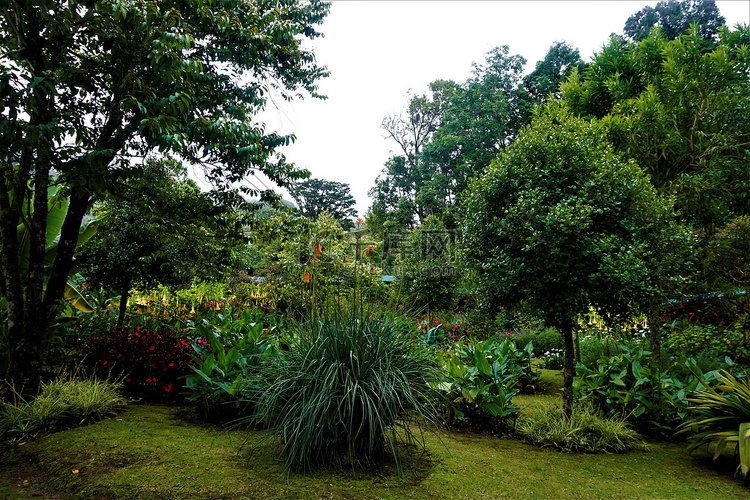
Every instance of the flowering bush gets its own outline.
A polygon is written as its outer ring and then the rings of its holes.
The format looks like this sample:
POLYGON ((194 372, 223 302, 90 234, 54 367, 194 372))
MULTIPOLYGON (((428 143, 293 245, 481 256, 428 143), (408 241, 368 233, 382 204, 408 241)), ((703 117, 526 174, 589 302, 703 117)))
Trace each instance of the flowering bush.
POLYGON ((673 323, 666 335, 664 346, 671 355, 680 356, 702 356, 709 359, 722 360, 726 357, 732 358, 733 362, 750 365, 750 339, 748 330, 738 327, 729 327, 695 324, 688 324, 682 328, 677 323, 673 323))
POLYGON ((126 396, 153 400, 172 401, 179 398, 178 394, 182 383, 178 379, 190 372, 192 347, 184 337, 184 330, 146 330, 138 327, 133 330, 114 330, 106 334, 90 336, 79 349, 85 357, 85 363, 89 365, 95 374, 108 374, 123 375, 126 396))
POLYGON ((557 348, 553 348, 541 354, 542 364, 542 368, 546 369, 557 370, 562 370, 564 365, 564 349, 557 348))

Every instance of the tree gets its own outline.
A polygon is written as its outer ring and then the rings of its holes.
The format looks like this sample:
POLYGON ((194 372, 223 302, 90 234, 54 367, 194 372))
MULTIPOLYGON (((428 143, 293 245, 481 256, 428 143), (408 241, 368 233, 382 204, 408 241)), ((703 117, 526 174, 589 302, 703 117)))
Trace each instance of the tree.
POLYGON ((710 41, 716 38, 720 27, 725 24, 725 18, 721 16, 714 0, 668 0, 659 2, 655 7, 647 6, 627 19, 623 32, 626 39, 633 42, 640 42, 648 37, 653 27, 658 26, 667 40, 673 40, 687 31, 693 22, 698 24, 700 37, 704 40, 710 41))
POLYGON ((575 67, 580 72, 586 67, 580 57, 579 51, 565 42, 555 42, 550 48, 542 61, 537 62, 535 70, 523 78, 523 85, 534 103, 541 103, 549 96, 560 97, 559 85, 570 75, 575 67))
POLYGON ((106 222, 77 258, 78 265, 91 285, 120 292, 120 308, 116 328, 122 328, 130 291, 136 285, 148 287, 158 284, 172 285, 189 283, 192 279, 224 276, 232 267, 232 248, 244 244, 244 233, 238 219, 224 207, 216 206, 188 175, 180 163, 170 159, 149 160, 144 167, 144 174, 142 178, 122 186, 118 193, 111 196, 95 210, 111 214, 106 222))
POLYGON ((721 225, 735 215, 750 214, 750 199, 747 188, 750 178, 747 166, 750 147, 750 31, 746 24, 733 31, 722 27, 714 47, 706 52, 697 27, 673 40, 668 40, 660 30, 655 30, 640 43, 623 45, 614 38, 606 45, 582 74, 574 71, 570 79, 562 85, 562 98, 573 113, 601 119, 608 130, 608 138, 619 152, 635 160, 647 171, 654 186, 661 191, 675 193, 677 206, 685 218, 697 227, 721 225))
POLYGON ((573 324, 576 317, 594 307, 604 315, 612 317, 627 313, 635 305, 645 305, 655 292, 651 274, 652 245, 671 221, 671 204, 659 196, 635 163, 616 156, 597 123, 573 117, 560 106, 550 104, 545 113, 535 119, 514 143, 499 154, 486 173, 471 181, 466 202, 462 208, 464 241, 468 261, 478 274, 479 283, 491 308, 526 301, 540 313, 548 324, 559 329, 565 337, 564 410, 570 415, 574 370, 573 324))
POLYGON ((372 212, 386 214, 390 225, 397 225, 396 220, 406 222, 409 228, 431 215, 440 215, 444 220, 446 227, 455 228, 455 209, 460 203, 460 194, 464 191, 471 176, 484 170, 497 153, 515 138, 519 130, 529 119, 531 106, 528 94, 521 86, 521 77, 525 61, 520 55, 510 55, 506 45, 487 52, 484 63, 473 63, 473 76, 462 84, 439 80, 430 84, 431 98, 423 96, 411 99, 407 119, 388 119, 383 123, 390 135, 402 148, 403 154, 390 158, 369 194, 374 200, 372 212), (404 211, 410 208, 413 212, 408 216, 404 211))
MULTIPOLYGON (((317 80, 327 74, 303 46, 303 40, 320 36, 314 28, 327 14, 328 4, 318 2, 228 0, 219 4, 205 0, 146 2, 115 0, 73 2, 9 0, 0 21, 0 96, 5 107, 0 115, 0 148, 3 152, 0 185, 0 277, 4 283, 10 343, 28 346, 13 359, 7 374, 28 391, 35 392, 49 339, 47 326, 60 299, 71 264, 80 223, 91 204, 124 179, 140 177, 141 165, 129 161, 152 150, 171 151, 202 167, 208 180, 217 188, 216 199, 226 204, 239 199, 236 184, 257 171, 281 185, 304 174, 275 152, 278 146, 289 143, 294 137, 265 132, 263 125, 253 122, 253 115, 263 107, 270 91, 288 98, 301 91, 317 97, 317 80), (71 200, 61 231, 57 255, 45 285, 43 265, 48 185, 62 186, 71 200), (33 199, 34 212, 29 222, 31 246, 28 279, 22 280, 15 263, 19 249, 15 228, 22 219, 22 199, 33 199)), ((252 185, 241 188, 248 193, 259 192, 252 185)), ((263 198, 273 198, 271 191, 264 191, 263 198)))
POLYGON ((430 209, 417 201, 418 193, 429 177, 429 173, 424 170, 420 157, 422 148, 436 129, 444 111, 444 107, 455 86, 453 82, 436 81, 429 86, 433 95, 414 95, 409 92, 406 112, 384 118, 381 126, 398 145, 401 151, 387 160, 381 176, 376 177, 375 185, 368 194, 374 198, 373 211, 381 211, 384 215, 390 212, 399 212, 398 217, 388 217, 391 225, 402 227, 412 227, 413 223, 422 219, 430 213, 430 209), (407 206, 407 213, 402 213, 407 206))
POLYGON ((309 179, 290 186, 289 191, 294 200, 297 204, 302 215, 311 219, 316 219, 322 212, 327 211, 336 219, 344 230, 350 230, 354 228, 353 218, 357 216, 354 206, 356 202, 350 192, 350 186, 345 183, 320 179, 309 179))

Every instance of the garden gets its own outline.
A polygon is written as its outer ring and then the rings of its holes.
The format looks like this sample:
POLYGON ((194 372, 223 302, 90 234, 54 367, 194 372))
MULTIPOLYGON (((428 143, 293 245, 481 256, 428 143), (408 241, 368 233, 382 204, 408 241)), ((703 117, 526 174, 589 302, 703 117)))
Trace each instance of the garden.
MULTIPOLYGON (((527 303, 502 309, 493 317, 451 305, 476 301, 475 290, 437 286, 433 276, 406 272, 400 281, 383 284, 379 265, 387 265, 382 243, 359 220, 355 230, 346 232, 325 214, 302 230, 266 246, 277 258, 261 281, 240 270, 225 283, 214 281, 132 291, 122 326, 118 326, 121 297, 89 285, 80 273, 71 283, 79 294, 60 318, 60 345, 49 354, 50 380, 42 384, 38 397, 26 400, 19 393, 3 403, 0 421, 4 468, 11 472, 0 488, 9 499, 32 492, 59 498, 253 498, 261 493, 268 497, 375 498, 425 497, 460 498, 497 494, 596 498, 615 488, 622 499, 637 496, 715 498, 744 497, 747 466, 741 438, 749 410, 747 334, 741 316, 726 325, 710 311, 744 310, 744 297, 671 305, 663 310, 661 363, 653 362, 646 316, 634 316, 621 323, 608 322, 592 309, 578 317, 573 411, 568 417, 562 408, 564 336, 545 324, 527 303), (429 291, 443 309, 420 307, 419 296, 429 291)), ((430 260, 404 251, 420 247, 419 238, 447 237, 430 226, 411 232, 390 265, 403 266, 430 260)), ((436 266, 450 257, 446 252, 429 263, 436 266)), ((444 286, 456 276, 439 276, 444 286)))
POLYGON ((382 129, 402 149, 387 160, 370 193, 373 205, 358 219, 347 184, 312 178, 277 151, 295 139, 268 131, 253 118, 272 98, 319 97, 317 82, 328 74, 307 47, 331 7, 326 2, 227 2, 220 8, 210 2, 48 2, 43 9, 19 7, 0 19, 0 93, 8 104, 0 115, 0 248, 0 498, 211 498, 747 498, 750 479, 750 142, 749 27, 726 28, 713 2, 663 2, 643 9, 587 63, 566 43, 556 42, 535 70, 523 76, 524 59, 503 46, 490 50, 465 82, 435 80, 427 94, 410 94, 404 113, 384 118, 382 129), (286 201, 256 175, 293 196, 286 201), (201 169, 208 191, 192 178, 201 169))

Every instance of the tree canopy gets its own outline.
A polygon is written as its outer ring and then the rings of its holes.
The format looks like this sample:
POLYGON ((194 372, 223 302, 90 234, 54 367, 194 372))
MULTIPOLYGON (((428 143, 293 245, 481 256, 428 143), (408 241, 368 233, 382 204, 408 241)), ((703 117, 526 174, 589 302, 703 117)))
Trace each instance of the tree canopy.
POLYGON ((520 56, 510 54, 506 45, 487 52, 484 63, 474 63, 472 77, 462 84, 450 81, 438 80, 430 84, 430 95, 410 95, 406 116, 386 117, 382 126, 401 148, 400 152, 389 159, 369 194, 374 200, 371 213, 388 225, 404 228, 420 222, 430 215, 439 215, 446 219, 446 226, 455 227, 454 209, 460 202, 460 194, 466 188, 469 178, 486 167, 497 153, 514 139, 521 127, 529 120, 531 106, 528 94, 521 85, 523 68, 526 61, 520 56))
POLYGON ((485 173, 472 180, 462 212, 464 246, 467 258, 477 273, 482 294, 491 309, 526 301, 539 311, 547 323, 563 332, 566 342, 564 403, 569 412, 572 399, 573 355, 573 320, 592 306, 610 316, 628 312, 636 304, 645 304, 657 290, 652 274, 652 244, 670 223, 672 202, 659 196, 641 169, 632 161, 627 161, 615 154, 598 124, 571 115, 558 105, 552 105, 522 132, 519 139, 499 154, 485 173))
POLYGON ((22 2, 11 0, 0 19, 0 95, 4 106, 0 116, 0 147, 4 152, 0 182, 0 277, 5 283, 10 342, 29 346, 7 372, 34 391, 47 341, 47 329, 68 274, 81 221, 89 207, 124 179, 141 176, 140 165, 130 160, 154 150, 171 151, 202 168, 208 180, 217 188, 216 199, 227 203, 238 200, 238 188, 268 198, 273 193, 250 186, 236 187, 251 174, 262 173, 279 185, 304 175, 275 151, 294 138, 269 132, 253 119, 273 91, 288 99, 302 94, 318 96, 317 81, 326 74, 302 41, 320 36, 315 29, 328 12, 328 4, 315 0, 254 1, 228 0, 218 4, 205 0, 145 2, 126 0, 67 2, 52 0, 22 2), (46 232, 47 187, 53 183, 63 187, 71 199, 49 280, 42 281, 43 250, 46 232), (29 222, 31 246, 29 280, 23 283, 14 263, 19 249, 15 230, 22 217, 22 199, 32 199, 37 209, 29 222))
POLYGON ((750 151, 750 33, 746 24, 734 30, 722 28, 713 47, 707 51, 697 27, 671 41, 658 28, 639 43, 623 44, 613 37, 582 74, 574 70, 570 79, 562 85, 562 99, 573 113, 602 119, 608 130, 608 137, 617 150, 634 159, 646 170, 655 188, 675 193, 678 207, 686 219, 699 226, 722 224, 732 216, 750 213, 750 201, 747 188, 750 178, 747 166, 750 151))
POLYGON ((297 205, 301 215, 315 220, 322 212, 327 211, 336 219, 344 230, 350 230, 354 228, 353 219, 357 216, 354 206, 356 202, 350 192, 350 186, 345 183, 313 178, 294 184, 289 187, 290 193, 297 205))
POLYGON ((698 23, 700 37, 705 40, 711 40, 717 36, 720 27, 725 24, 725 19, 720 14, 714 0, 667 0, 658 2, 655 7, 647 6, 628 18, 623 31, 625 36, 628 41, 638 42, 647 38, 654 27, 658 26, 667 40, 672 40, 685 33, 692 24, 698 23))

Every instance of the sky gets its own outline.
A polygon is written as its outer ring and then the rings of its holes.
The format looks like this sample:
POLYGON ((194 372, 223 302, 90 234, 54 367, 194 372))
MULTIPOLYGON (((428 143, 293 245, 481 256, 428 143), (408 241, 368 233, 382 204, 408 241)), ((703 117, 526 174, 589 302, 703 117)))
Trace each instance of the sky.
MULTIPOLYGON (((397 146, 381 128, 383 118, 400 112, 405 107, 407 92, 426 93, 430 82, 441 79, 463 82, 471 76, 472 62, 484 62, 484 55, 495 47, 507 45, 511 54, 522 55, 527 61, 525 73, 530 73, 555 41, 564 41, 578 49, 585 62, 605 44, 612 33, 621 34, 626 19, 647 5, 655 6, 657 2, 644 0, 533 1, 399 0, 333 0, 329 14, 319 29, 326 36, 311 42, 318 63, 327 67, 331 74, 320 82, 320 92, 329 97, 325 100, 309 98, 288 103, 275 99, 260 117, 268 129, 297 136, 295 143, 281 149, 287 160, 309 170, 313 177, 350 184, 359 216, 364 216, 371 203, 367 194, 388 158, 397 152, 397 146)), ((729 26, 750 22, 750 0, 717 0, 717 5, 729 26)))

